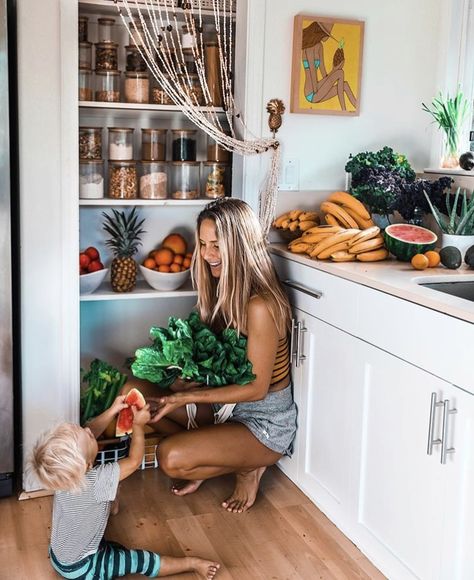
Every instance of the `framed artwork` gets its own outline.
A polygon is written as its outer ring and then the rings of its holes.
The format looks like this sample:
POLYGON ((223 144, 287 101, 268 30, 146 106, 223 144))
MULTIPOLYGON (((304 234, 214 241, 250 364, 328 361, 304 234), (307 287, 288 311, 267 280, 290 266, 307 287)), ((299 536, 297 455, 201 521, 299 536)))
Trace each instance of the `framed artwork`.
POLYGON ((353 116, 359 115, 360 103, 364 21, 302 15, 296 15, 294 21, 290 111, 296 113, 348 115, 353 116))

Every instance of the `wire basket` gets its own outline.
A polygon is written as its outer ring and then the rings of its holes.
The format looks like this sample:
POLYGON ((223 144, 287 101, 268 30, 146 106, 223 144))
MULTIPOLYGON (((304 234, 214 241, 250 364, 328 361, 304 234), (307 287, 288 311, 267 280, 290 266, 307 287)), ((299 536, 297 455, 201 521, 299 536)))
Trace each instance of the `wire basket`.
MULTIPOLYGON (((99 450, 95 462, 96 465, 102 465, 106 463, 118 461, 128 456, 130 444, 130 437, 127 436, 119 439, 99 442, 99 450)), ((158 467, 158 462, 156 454, 158 443, 155 441, 156 437, 149 440, 145 439, 144 455, 141 463, 138 468, 140 470, 158 467)))

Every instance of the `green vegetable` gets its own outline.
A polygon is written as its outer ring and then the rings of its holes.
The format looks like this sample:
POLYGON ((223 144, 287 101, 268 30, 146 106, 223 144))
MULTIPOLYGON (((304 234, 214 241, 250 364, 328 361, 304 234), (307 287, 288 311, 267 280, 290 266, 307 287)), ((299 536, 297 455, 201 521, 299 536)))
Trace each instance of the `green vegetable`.
POLYGON ((448 192, 445 199, 447 211, 447 215, 442 214, 432 203, 425 191, 425 196, 435 219, 441 231, 447 234, 462 235, 474 235, 474 195, 468 200, 466 190, 461 191, 458 187, 451 207, 451 197, 448 192), (458 209, 459 200, 461 204, 458 209))
POLYGON ((198 313, 193 311, 187 319, 169 318, 168 327, 151 327, 150 334, 154 344, 137 349, 131 369, 135 377, 148 380, 164 388, 168 388, 178 376, 212 386, 220 386, 228 384, 246 384, 255 379, 250 362, 247 358, 247 338, 238 335, 234 329, 227 329, 217 335, 200 320, 198 313))
POLYGON ((114 367, 105 362, 95 358, 91 363, 89 371, 83 375, 82 380, 87 385, 82 394, 80 403, 81 419, 81 424, 84 425, 92 418, 100 414, 110 407, 122 386, 126 383, 127 377, 114 367))

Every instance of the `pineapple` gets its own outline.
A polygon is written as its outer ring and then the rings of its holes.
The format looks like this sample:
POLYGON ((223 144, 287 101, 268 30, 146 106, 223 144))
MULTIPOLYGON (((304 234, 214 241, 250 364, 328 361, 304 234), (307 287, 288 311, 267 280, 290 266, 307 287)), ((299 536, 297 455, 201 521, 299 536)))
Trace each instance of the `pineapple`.
POLYGON ((137 266, 136 262, 133 258, 141 244, 140 235, 146 232, 141 227, 145 219, 138 221, 138 216, 135 208, 126 216, 125 212, 113 209, 113 217, 104 212, 103 213, 105 220, 103 228, 111 237, 105 242, 112 250, 115 257, 111 264, 111 281, 112 289, 116 292, 129 292, 133 290, 136 284, 137 270, 137 266))

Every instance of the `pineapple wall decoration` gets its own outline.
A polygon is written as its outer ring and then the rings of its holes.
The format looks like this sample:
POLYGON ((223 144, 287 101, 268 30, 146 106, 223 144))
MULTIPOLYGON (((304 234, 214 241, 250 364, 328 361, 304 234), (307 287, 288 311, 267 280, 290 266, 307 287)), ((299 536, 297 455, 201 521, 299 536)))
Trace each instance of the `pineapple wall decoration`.
POLYGON ((145 220, 140 220, 135 207, 127 214, 123 211, 112 209, 113 215, 102 212, 104 219, 103 228, 111 237, 105 242, 113 250, 114 258, 111 264, 111 283, 112 289, 116 292, 130 292, 135 288, 137 275, 137 264, 133 256, 137 253, 138 249, 142 242, 140 236, 146 232, 141 227, 145 220))

